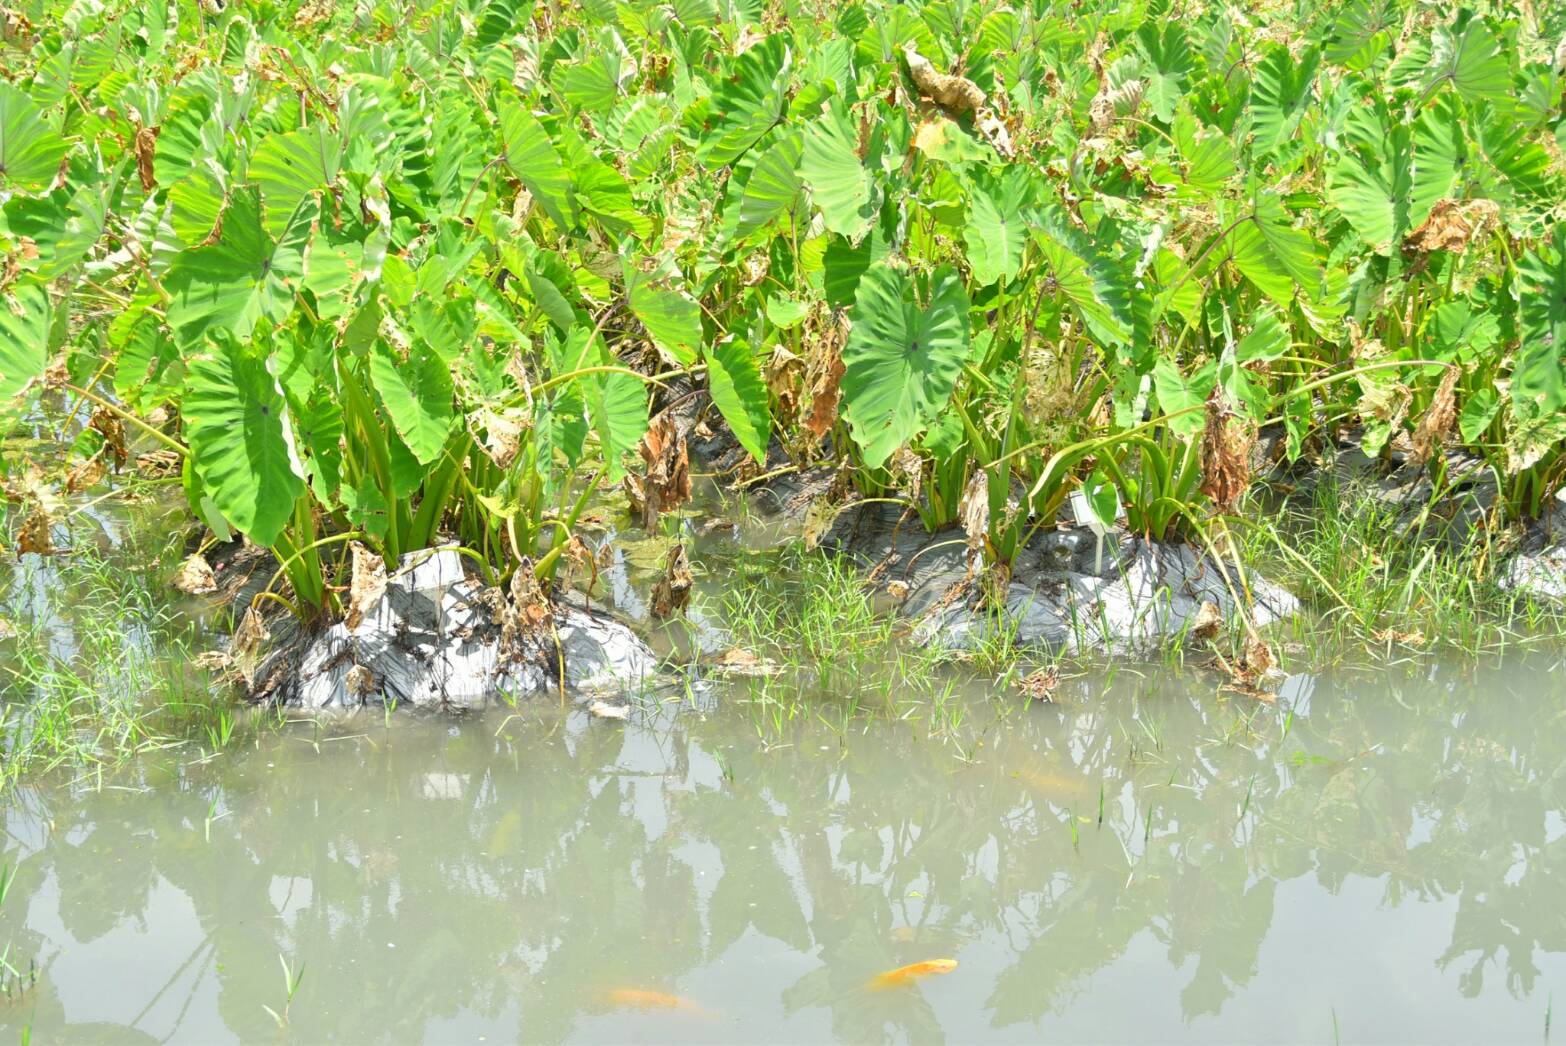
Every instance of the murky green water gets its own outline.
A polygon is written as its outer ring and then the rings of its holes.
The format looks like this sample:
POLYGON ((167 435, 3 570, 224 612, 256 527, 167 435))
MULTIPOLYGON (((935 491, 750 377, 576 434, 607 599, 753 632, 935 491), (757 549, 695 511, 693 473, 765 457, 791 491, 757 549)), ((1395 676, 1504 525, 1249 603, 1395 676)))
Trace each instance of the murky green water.
POLYGON ((266 732, 205 762, 170 752, 102 785, 20 793, 6 805, 4 858, 16 871, 0 920, 13 965, 37 961, 38 983, 0 1010, 7 1038, 30 1024, 34 1040, 785 1041, 1332 1040, 1543 1041, 1549 1007, 1566 1008, 1566 687, 1559 663, 1540 660, 1478 669, 1387 669, 1290 682, 1295 713, 1217 696, 1212 678, 1158 668, 1066 683, 1058 706, 992 702, 976 692, 962 733, 971 762, 922 720, 863 719, 848 733, 799 721, 777 736, 721 687, 619 724, 544 705, 457 722, 396 717, 266 732), (956 970, 896 989, 867 990, 876 973, 932 957, 957 959, 956 970), (281 1030, 264 1008, 286 1006, 281 958, 304 975, 281 1030), (637 1008, 635 991, 678 997, 669 1008, 637 1008))

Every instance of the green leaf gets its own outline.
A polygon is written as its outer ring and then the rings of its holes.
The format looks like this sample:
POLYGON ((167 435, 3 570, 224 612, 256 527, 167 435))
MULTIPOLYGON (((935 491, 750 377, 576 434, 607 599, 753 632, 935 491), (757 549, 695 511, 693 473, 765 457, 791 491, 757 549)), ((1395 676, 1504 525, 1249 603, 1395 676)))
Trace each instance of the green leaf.
POLYGON ((46 122, 39 108, 24 92, 0 79, 0 184, 13 190, 40 191, 54 180, 67 147, 67 142, 58 131, 46 122))
POLYGON ((1251 210, 1230 233, 1230 257, 1238 269, 1260 290, 1281 307, 1288 308, 1293 302, 1296 286, 1308 300, 1317 296, 1323 278, 1318 262, 1316 242, 1307 232, 1294 226, 1278 195, 1269 189, 1254 194, 1251 210))
POLYGON ((776 33, 755 44, 737 59, 733 71, 714 87, 707 111, 710 123, 697 146, 697 159, 709 168, 731 164, 780 121, 784 106, 791 59, 787 34, 776 33))
POLYGON ((827 229, 854 240, 867 229, 872 218, 870 174, 857 156, 857 135, 842 109, 832 108, 810 126, 805 135, 801 165, 802 178, 810 188, 813 202, 820 208, 827 229))
POLYGON ((216 244, 180 252, 163 281, 171 296, 167 319, 181 346, 195 345, 207 333, 226 331, 243 340, 262 316, 279 324, 292 309, 297 282, 303 276, 305 251, 319 206, 313 197, 302 201, 276 242, 265 232, 258 190, 249 187, 236 190, 222 219, 222 232, 216 244))
POLYGON ((264 547, 275 544, 305 487, 296 462, 283 394, 263 359, 245 350, 236 339, 224 337, 209 355, 199 356, 190 362, 181 406, 185 434, 203 490, 228 522, 264 547))
POLYGON ((454 392, 448 365, 432 345, 420 338, 411 346, 407 360, 402 359, 382 340, 377 340, 372 348, 369 361, 371 381, 398 434, 420 464, 428 465, 440 458, 455 421, 454 392))
POLYGON ((914 283, 905 272, 880 262, 862 275, 851 315, 852 331, 843 351, 845 372, 840 385, 848 424, 870 467, 881 466, 896 450, 933 422, 947 405, 969 353, 968 297, 958 274, 950 266, 940 268, 931 278, 927 305, 921 307, 914 299, 914 283))
MULTIPOLYGON (((646 392, 641 382, 632 375, 616 372, 588 375, 580 380, 606 465, 607 479, 610 484, 617 483, 624 474, 623 457, 635 448, 648 427, 646 392)), ((600 357, 601 363, 611 363, 614 359, 604 349, 600 357)))
POLYGON ((684 367, 695 363, 703 342, 703 332, 700 307, 694 299, 679 290, 658 288, 651 285, 647 277, 630 265, 626 272, 628 300, 631 310, 644 325, 655 344, 684 367))
POLYGON ((1162 20, 1162 34, 1154 21, 1145 22, 1136 37, 1143 59, 1143 72, 1146 85, 1145 97, 1154 115, 1166 124, 1173 119, 1175 108, 1183 95, 1185 81, 1194 69, 1190 47, 1181 23, 1175 19, 1162 20))
POLYGON ((1500 394, 1494 386, 1485 386, 1474 391, 1467 399, 1460 414, 1458 426, 1461 437, 1466 443, 1473 444, 1481 442, 1501 407, 1500 394))
POLYGON ((1129 293, 1124 276, 1060 215, 1052 214, 1041 224, 1037 241, 1058 291, 1075 309, 1094 337, 1107 344, 1122 345, 1129 343, 1132 331, 1129 293))
POLYGON ((1182 375, 1176 363, 1169 357, 1161 356, 1154 363, 1153 380, 1160 410, 1166 415, 1173 415, 1180 411, 1189 411, 1169 419, 1168 427, 1177 437, 1187 440, 1201 434, 1205 427, 1205 418, 1202 412, 1194 409, 1203 405, 1216 384, 1217 362, 1210 360, 1188 379, 1182 375))
POLYGON ((1434 204, 1452 190, 1458 174, 1460 135, 1451 103, 1434 105, 1422 114, 1414 128, 1402 123, 1380 98, 1364 102, 1350 112, 1343 134, 1351 149, 1330 172, 1327 195, 1369 247, 1382 254, 1390 254, 1412 230, 1425 220, 1434 204))
POLYGON ((1362 71, 1370 67, 1391 45, 1394 35, 1401 27, 1401 16, 1393 0, 1354 0, 1337 15, 1325 55, 1329 62, 1345 66, 1353 71, 1362 71))
POLYGON ((1432 35, 1431 58, 1425 81, 1425 89, 1428 94, 1443 82, 1450 81, 1459 95, 1469 103, 1506 98, 1513 92, 1509 65, 1497 40, 1479 17, 1473 17, 1457 37, 1445 28, 1437 28, 1432 35))
POLYGON ((789 134, 768 147, 760 156, 745 182, 740 199, 738 217, 734 233, 735 239, 744 239, 752 233, 797 210, 799 205, 802 186, 799 167, 803 146, 800 134, 789 134))
POLYGON ((975 178, 971 185, 967 221, 963 230, 963 238, 968 250, 968 259, 976 286, 985 287, 1003 279, 1009 282, 1015 279, 1021 267, 1030 231, 1022 209, 1026 196, 1026 182, 1020 177, 999 178, 975 178))
POLYGON ((1254 133, 1254 147, 1259 154, 1266 155, 1293 138, 1313 100, 1315 79, 1319 63, 1319 52, 1313 48, 1307 49, 1296 63, 1286 45, 1274 44, 1257 68, 1252 89, 1251 105, 1254 133))
POLYGON ((1215 194, 1223 189, 1235 172, 1233 150, 1225 136, 1202 127, 1189 108, 1182 107, 1173 120, 1172 134, 1179 157, 1185 168, 1183 178, 1186 185, 1204 194, 1215 194))
POLYGON ((502 91, 498 99, 500 126, 505 162, 510 171, 520 180, 554 222, 563 230, 575 225, 576 205, 572 195, 572 179, 548 133, 536 117, 525 109, 511 93, 502 91))
POLYGON ((48 362, 49 336, 53 312, 46 286, 37 282, 14 286, 8 296, 0 297, 0 409, 4 408, 32 382, 43 374, 48 362))
POLYGON ((256 149, 249 163, 248 178, 260 188, 267 232, 273 236, 280 236, 300 203, 306 196, 324 190, 336 181, 343 151, 341 140, 323 120, 310 127, 283 134, 273 134, 264 139, 256 149))
POLYGON ((1235 346, 1235 358, 1238 363, 1265 362, 1273 361, 1288 353, 1292 345, 1288 329, 1281 321, 1276 311, 1267 307, 1263 307, 1256 312, 1252 328, 1235 346))
POLYGON ((709 388, 714 402, 738 441, 758 463, 764 463, 771 430, 768 390, 749 345, 739 338, 728 338, 715 345, 707 354, 709 388))
POLYGON ((1566 312, 1566 223, 1555 227, 1553 242, 1530 251, 1518 264, 1518 291, 1521 304, 1520 341, 1512 374, 1511 393, 1513 412, 1518 419, 1531 419, 1557 413, 1566 408, 1566 312))
POLYGON ((537 448, 536 466, 541 479, 550 485, 557 479, 557 468, 574 469, 583 459, 588 431, 587 406, 578 382, 570 382, 551 398, 539 397, 535 403, 534 438, 537 448))
POLYGON ((769 321, 775 326, 781 329, 791 329, 799 324, 809 315, 811 308, 810 303, 785 296, 777 296, 766 299, 765 312, 769 321))

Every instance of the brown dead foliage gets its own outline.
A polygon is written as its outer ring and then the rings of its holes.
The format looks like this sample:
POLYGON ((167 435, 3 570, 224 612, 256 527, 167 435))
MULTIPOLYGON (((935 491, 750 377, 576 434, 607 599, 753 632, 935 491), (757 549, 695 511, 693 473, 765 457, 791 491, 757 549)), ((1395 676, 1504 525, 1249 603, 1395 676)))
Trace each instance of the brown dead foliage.
POLYGON ((104 479, 107 469, 104 459, 104 454, 101 452, 83 460, 69 470, 65 478, 65 488, 68 493, 75 494, 91 489, 104 479))
POLYGON ((486 594, 493 622, 501 628, 499 647, 502 658, 519 660, 527 655, 529 642, 552 628, 554 620, 552 607, 535 575, 533 562, 525 556, 515 569, 506 591, 491 589, 486 594))
POLYGON ((24 519, 17 533, 17 554, 35 553, 41 555, 52 555, 62 551, 54 545, 52 536, 53 520, 50 514, 40 505, 36 505, 24 519))
POLYGON ((810 387, 809 406, 802 420, 803 427, 818 440, 826 436, 836 423, 840 398, 840 385, 846 369, 840 352, 847 336, 843 323, 831 324, 814 339, 806 364, 806 378, 810 387))
POLYGON ((151 192, 157 185, 155 173, 155 151, 159 128, 155 127, 140 127, 135 133, 133 144, 139 178, 144 191, 151 192))
POLYGON ((1204 642, 1209 642, 1217 638, 1222 625, 1222 614, 1217 604, 1209 600, 1202 603, 1190 624, 1189 633, 1192 639, 1204 642))
POLYGON ((214 570, 204 556, 198 553, 193 553, 182 561, 172 580, 175 589, 187 595, 201 595, 216 592, 218 587, 214 570))
POLYGON ((651 595, 650 610, 655 618, 665 619, 686 608, 689 604, 693 579, 685 546, 682 542, 672 549, 667 559, 664 573, 654 585, 651 595))
POLYGON ((168 449, 160 449, 136 455, 136 469, 141 475, 151 478, 167 477, 179 471, 184 460, 178 452, 168 449))
POLYGON ((349 597, 344 623, 350 631, 356 629, 381 600, 387 587, 387 577, 385 563, 382 557, 373 553, 358 542, 350 542, 351 574, 349 597))
POLYGON ((1426 220, 1406 237, 1404 243, 1405 249, 1425 253, 1436 251, 1463 252, 1474 237, 1499 215, 1498 205, 1489 199, 1476 199, 1464 203, 1451 199, 1442 199, 1435 204, 1426 220))
POLYGON ((736 646, 728 649, 711 663, 713 668, 725 674, 756 677, 774 676, 782 673, 782 668, 775 663, 758 655, 752 651, 736 646))
POLYGON ((909 44, 904 52, 912 78, 922 95, 952 113, 973 112, 985 103, 986 95, 974 82, 965 78, 941 73, 909 44))
POLYGON ((775 347, 764 368, 764 376, 770 393, 778 406, 778 416, 785 419, 795 418, 799 407, 800 394, 804 376, 804 362, 802 358, 783 346, 775 347))
POLYGON ((345 678, 345 687, 350 695, 362 700, 373 695, 379 687, 374 673, 364 665, 355 664, 348 671, 345 678))
POLYGON ((1213 662, 1228 678, 1220 689, 1239 694, 1271 704, 1275 702, 1276 694, 1265 685, 1281 676, 1277 669, 1276 658, 1271 648, 1254 629, 1248 628, 1244 650, 1238 659, 1231 661, 1219 654, 1213 662))
POLYGON ((92 412, 89 423, 91 428, 99 433, 103 438, 105 446, 114 456, 116 470, 122 469, 126 463, 128 455, 124 423, 117 416, 101 408, 97 408, 92 412))
POLYGON ((270 634, 259 611, 253 606, 248 606, 233 633, 228 652, 230 666, 239 672, 249 686, 253 683, 263 644, 270 638, 270 634))
POLYGON ((1420 420, 1413 435, 1411 455, 1414 461, 1421 464, 1430 460, 1439 448, 1456 419, 1456 385, 1461 373, 1460 368, 1454 366, 1448 368, 1429 406, 1420 420))
POLYGON ((1041 668, 1024 677, 1020 682, 1019 686, 1023 694, 1034 701, 1053 701, 1060 682, 1059 672, 1053 668, 1041 668))
POLYGON ((977 555, 982 551, 989 533, 990 513, 987 474, 980 468, 971 477, 959 501, 958 513, 970 553, 970 570, 977 555))
POLYGON ((641 483, 641 516, 643 524, 649 530, 654 528, 661 513, 675 510, 691 498, 691 489, 687 444, 674 419, 667 411, 653 419, 640 444, 640 454, 646 466, 646 474, 641 483))
POLYGON ((1250 483, 1250 457, 1256 434, 1250 423, 1232 409, 1220 388, 1215 388, 1206 405, 1206 425, 1201 444, 1202 492, 1211 499, 1217 511, 1222 514, 1230 514, 1250 483))

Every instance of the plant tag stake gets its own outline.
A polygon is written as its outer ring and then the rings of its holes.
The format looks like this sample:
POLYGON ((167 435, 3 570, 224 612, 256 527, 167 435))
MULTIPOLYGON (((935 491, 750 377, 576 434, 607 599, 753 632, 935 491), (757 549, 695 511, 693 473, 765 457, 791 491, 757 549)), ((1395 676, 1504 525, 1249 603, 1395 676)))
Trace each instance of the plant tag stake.
POLYGON ((1095 536, 1095 574, 1102 574, 1102 554, 1105 536, 1109 533, 1109 526, 1099 515, 1085 489, 1079 487, 1070 493, 1070 503, 1073 515, 1078 525, 1087 527, 1095 536))

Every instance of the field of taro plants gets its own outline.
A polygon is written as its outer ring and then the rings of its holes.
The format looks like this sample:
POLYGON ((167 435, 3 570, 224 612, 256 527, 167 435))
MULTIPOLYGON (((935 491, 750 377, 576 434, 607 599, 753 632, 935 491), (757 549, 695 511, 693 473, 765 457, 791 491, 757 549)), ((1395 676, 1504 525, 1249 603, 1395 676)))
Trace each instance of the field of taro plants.
POLYGON ((1157 539, 1197 538, 1238 507, 1258 432, 1279 432, 1278 455, 1303 460, 1344 445, 1425 464, 1438 487, 1458 455, 1497 477, 1505 522, 1535 518, 1566 475, 1565 5, 1538 2, 1087 0, 809 2, 805 0, 308 0, 12 0, 0 10, 0 414, 12 434, 63 438, 70 459, 57 468, 14 452, 3 458, 9 550, 46 553, 69 542, 64 491, 91 491, 121 471, 177 475, 192 516, 221 538, 242 533, 282 563, 281 601, 310 621, 342 613, 354 542, 394 563, 407 552, 455 540, 495 579, 530 569, 547 590, 590 503, 651 502, 643 520, 682 497, 674 407, 749 454, 734 479, 826 463, 838 470, 838 499, 901 498, 930 530, 965 523, 999 575, 1079 489, 1097 516, 1157 539))

